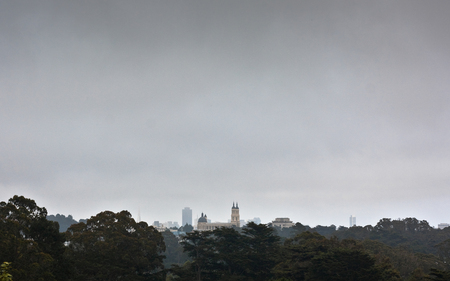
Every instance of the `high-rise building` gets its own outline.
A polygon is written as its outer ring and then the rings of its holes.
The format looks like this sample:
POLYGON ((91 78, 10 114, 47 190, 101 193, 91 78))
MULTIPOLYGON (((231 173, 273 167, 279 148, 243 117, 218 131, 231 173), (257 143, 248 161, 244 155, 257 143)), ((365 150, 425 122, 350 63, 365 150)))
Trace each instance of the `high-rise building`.
POLYGON ((185 226, 187 224, 192 225, 192 209, 188 208, 190 207, 185 207, 182 211, 182 226, 185 226))
POLYGON ((357 226, 356 225, 356 217, 355 217, 351 215, 349 219, 349 227, 357 226))

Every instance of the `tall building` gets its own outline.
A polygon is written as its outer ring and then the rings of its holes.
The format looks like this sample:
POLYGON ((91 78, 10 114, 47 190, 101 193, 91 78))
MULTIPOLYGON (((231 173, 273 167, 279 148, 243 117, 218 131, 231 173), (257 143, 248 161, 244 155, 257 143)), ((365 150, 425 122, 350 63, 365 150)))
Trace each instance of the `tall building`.
POLYGON ((349 227, 357 226, 356 225, 356 217, 355 217, 351 215, 349 219, 349 227))
POLYGON ((193 225, 192 222, 192 211, 189 207, 185 207, 182 211, 182 226, 185 226, 186 224, 193 225))

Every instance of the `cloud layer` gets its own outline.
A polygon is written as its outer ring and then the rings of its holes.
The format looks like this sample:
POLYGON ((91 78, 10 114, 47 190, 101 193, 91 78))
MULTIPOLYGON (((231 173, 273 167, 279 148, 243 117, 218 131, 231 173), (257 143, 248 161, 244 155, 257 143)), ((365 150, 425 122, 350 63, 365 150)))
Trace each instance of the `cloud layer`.
POLYGON ((240 1, 172 1, 123 3, 119 1, 77 2, 62 1, 0 1, 0 131, 0 189, 3 201, 17 193, 35 199, 51 213, 71 214, 76 218, 83 218, 107 209, 115 211, 126 209, 136 215, 139 207, 143 221, 181 221, 181 208, 190 206, 195 215, 205 211, 211 219, 222 221, 228 219, 232 202, 239 201, 243 220, 260 216, 264 223, 281 216, 312 225, 347 225, 349 215, 356 215, 358 224, 374 224, 382 217, 415 217, 428 220, 433 224, 450 221, 442 211, 450 195, 450 122, 449 68, 450 62, 449 5, 445 2, 424 3, 420 1, 339 1, 302 2, 240 1))

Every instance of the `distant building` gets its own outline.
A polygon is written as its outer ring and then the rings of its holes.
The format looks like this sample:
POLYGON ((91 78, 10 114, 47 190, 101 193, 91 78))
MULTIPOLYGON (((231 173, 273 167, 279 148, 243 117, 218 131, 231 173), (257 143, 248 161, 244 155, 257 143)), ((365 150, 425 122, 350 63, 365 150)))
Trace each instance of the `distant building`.
POLYGON ((167 229, 163 224, 158 221, 154 221, 153 226, 157 231, 162 232, 166 230, 167 229))
POLYGON ((250 219, 249 218, 248 222, 254 222, 256 224, 261 224, 261 219, 258 217, 254 217, 256 218, 250 219))
POLYGON ((271 223, 273 227, 274 226, 282 228, 288 228, 293 226, 295 224, 288 218, 277 218, 271 223))
POLYGON ((180 226, 179 227, 178 222, 175 222, 169 221, 164 224, 167 228, 172 228, 174 227, 179 228, 180 226))
POLYGON ((443 229, 450 226, 450 224, 446 223, 440 223, 439 225, 438 223, 438 228, 441 229, 443 229))
POLYGON ((231 222, 225 223, 216 222, 212 223, 208 221, 207 215, 202 213, 201 217, 198 220, 197 226, 197 230, 203 231, 204 230, 213 230, 217 228, 224 227, 240 227, 240 217, 238 203, 234 204, 234 201, 233 204, 231 211, 231 222))
POLYGON ((349 219, 349 227, 357 226, 356 225, 356 217, 355 217, 351 215, 349 219))
POLYGON ((182 211, 182 226, 185 226, 187 224, 192 225, 192 209, 188 208, 190 207, 185 207, 182 211))

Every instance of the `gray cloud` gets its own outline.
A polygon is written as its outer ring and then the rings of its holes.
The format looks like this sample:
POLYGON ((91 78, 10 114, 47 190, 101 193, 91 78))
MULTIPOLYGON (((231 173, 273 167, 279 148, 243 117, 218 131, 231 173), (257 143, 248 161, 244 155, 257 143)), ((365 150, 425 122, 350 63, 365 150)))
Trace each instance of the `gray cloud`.
POLYGON ((143 220, 180 220, 180 209, 189 205, 195 213, 206 212, 214 220, 227 220, 231 201, 239 201, 243 219, 259 216, 266 222, 278 216, 288 216, 301 223, 346 225, 349 214, 357 215, 360 224, 373 224, 382 217, 416 216, 436 224, 447 220, 439 210, 448 197, 449 115, 448 74, 450 37, 446 29, 450 24, 446 14, 449 4, 443 2, 397 1, 365 2, 357 1, 287 2, 235 1, 217 2, 189 1, 181 3, 136 1, 130 4, 121 2, 1 1, 0 20, 0 105, 0 189, 6 198, 18 193, 34 198, 52 213, 72 214, 78 219, 106 209, 136 211, 140 207, 143 220))

